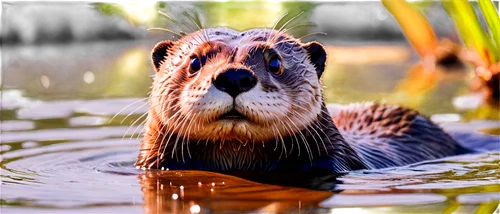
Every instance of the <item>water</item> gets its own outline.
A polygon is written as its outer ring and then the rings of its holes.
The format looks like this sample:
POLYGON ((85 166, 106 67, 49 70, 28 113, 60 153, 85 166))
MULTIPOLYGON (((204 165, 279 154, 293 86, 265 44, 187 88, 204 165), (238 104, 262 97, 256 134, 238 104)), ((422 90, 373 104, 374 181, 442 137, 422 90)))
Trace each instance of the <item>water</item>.
POLYGON ((341 104, 371 100, 404 104, 416 108, 452 132, 464 133, 462 141, 483 152, 388 169, 356 171, 339 178, 334 192, 320 191, 258 183, 231 176, 199 171, 156 171, 144 172, 133 167, 139 147, 143 116, 147 109, 146 100, 153 72, 148 61, 149 50, 155 44, 150 42, 109 42, 99 43, 60 45, 7 47, 2 50, 1 132, 0 137, 1 213, 111 213, 198 213, 441 213, 491 213, 497 208, 500 198, 500 156, 498 144, 478 141, 484 133, 497 134, 500 127, 497 116, 499 112, 486 106, 460 106, 460 99, 474 100, 474 96, 468 98, 467 77, 464 71, 441 71, 439 78, 429 77, 420 91, 408 90, 406 77, 411 72, 423 72, 411 67, 418 60, 409 48, 401 45, 330 47, 329 67, 324 76, 325 96, 329 103, 341 104))

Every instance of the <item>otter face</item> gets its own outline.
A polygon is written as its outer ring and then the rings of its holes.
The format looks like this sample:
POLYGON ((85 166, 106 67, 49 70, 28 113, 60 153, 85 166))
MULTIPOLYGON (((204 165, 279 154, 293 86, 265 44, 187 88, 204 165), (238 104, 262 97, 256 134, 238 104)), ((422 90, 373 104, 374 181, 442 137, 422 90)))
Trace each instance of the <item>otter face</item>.
POLYGON ((150 100, 151 116, 159 120, 169 133, 174 133, 194 141, 205 141, 213 140, 225 142, 259 142, 293 135, 311 125, 321 113, 323 103, 320 78, 325 66, 326 54, 324 48, 316 42, 303 44, 298 40, 281 32, 269 30, 251 30, 240 33, 229 29, 221 28, 197 31, 176 41, 164 41, 157 44, 152 53, 152 61, 157 72, 155 76, 150 100))

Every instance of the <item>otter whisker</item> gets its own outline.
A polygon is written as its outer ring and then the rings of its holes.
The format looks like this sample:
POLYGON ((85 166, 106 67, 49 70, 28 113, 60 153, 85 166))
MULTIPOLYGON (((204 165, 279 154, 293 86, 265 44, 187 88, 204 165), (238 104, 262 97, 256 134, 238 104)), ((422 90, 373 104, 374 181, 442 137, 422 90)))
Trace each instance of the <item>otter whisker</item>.
MULTIPOLYGON (((292 103, 285 100, 282 100, 282 101, 287 103, 294 107, 300 108, 301 109, 305 111, 303 112, 308 112, 311 111, 301 106, 303 105, 309 105, 309 103, 292 103)), ((288 93, 276 93, 284 96, 288 96, 292 93, 297 93, 297 91, 285 91, 288 93)), ((316 115, 322 118, 320 119, 327 120, 322 114, 316 115)), ((330 118, 331 120, 331 117, 330 118)))
POLYGON ((178 22, 173 19, 165 13, 161 11, 159 11, 157 12, 164 16, 170 20, 178 27, 180 32, 178 33, 182 34, 187 35, 187 33, 183 31, 181 27, 178 23, 178 22))
POLYGON ((308 34, 307 34, 297 39, 300 40, 301 40, 306 37, 314 35, 325 35, 326 37, 327 33, 323 32, 313 32, 308 34))
MULTIPOLYGON (((310 105, 310 103, 292 103, 285 100, 282 101, 286 102, 294 107, 300 108, 301 109, 305 112, 309 112, 310 110, 303 107, 303 105, 310 105)), ((279 93, 277 94, 284 95, 289 95, 289 93, 297 93, 297 91, 290 91, 284 90, 284 91, 288 93, 279 93)), ((298 90, 298 91, 303 92, 303 91, 307 93, 314 93, 314 92, 306 90, 298 90)), ((316 115, 322 118, 320 119, 325 119, 326 121, 327 117, 326 119, 322 114, 316 115)), ((332 118, 330 117, 329 117, 330 119, 332 118)))
POLYGON ((153 143, 149 149, 146 148, 148 151, 147 155, 145 159, 148 160, 156 157, 156 161, 153 161, 157 163, 157 168, 161 167, 160 166, 159 155, 158 153, 153 153, 156 155, 152 157, 151 155, 152 155, 152 151, 154 150, 158 151, 162 144, 161 142, 158 142, 158 138, 162 135, 164 135, 159 131, 164 129, 164 126, 162 125, 161 124, 159 128, 154 130, 154 132, 153 136, 156 135, 156 137, 153 143))
POLYGON ((307 34, 296 39, 288 39, 282 40, 278 42, 274 43, 274 46, 276 46, 280 44, 285 42, 289 42, 298 40, 299 41, 309 36, 311 36, 319 33, 315 32, 312 32, 312 33, 307 34))
MULTIPOLYGON (((197 23, 193 17, 186 12, 184 12, 183 15, 184 15, 191 20, 191 22, 195 24, 198 28, 198 29, 203 31, 205 39, 204 41, 207 42, 209 41, 206 35, 201 26, 202 26, 200 21, 200 23, 197 23)), ((198 18, 197 20, 199 21, 199 17, 198 17, 197 13, 195 13, 197 18, 198 18)))
MULTIPOLYGON (((187 12, 183 12, 183 15, 189 19, 190 19, 191 22, 195 24, 198 28, 200 31, 201 29, 200 27, 187 12)), ((195 31, 193 27, 192 29, 190 25, 187 27, 190 27, 193 31, 193 32, 197 31, 196 30, 195 31)), ((188 24, 186 23, 185 23, 186 25, 188 24)))
MULTIPOLYGON (((282 148, 280 154, 279 158, 278 156, 278 161, 282 159, 281 158, 284 151, 285 157, 287 157, 287 151, 285 143, 283 138, 278 129, 277 135, 278 134, 280 141, 281 139, 282 148)), ((277 129, 275 125, 272 125, 274 126, 272 127, 277 129)))
MULTIPOLYGON (((290 134, 288 135, 293 136, 292 141, 292 148, 290 149, 290 153, 289 153, 290 155, 293 150, 293 140, 294 138, 297 143, 298 152, 298 156, 300 156, 300 151, 299 138, 298 140, 297 135, 294 135, 294 133, 293 129, 289 124, 285 123, 281 120, 279 120, 285 129, 290 134)), ((276 116, 275 116, 276 118, 278 117, 276 116)))
MULTIPOLYGON (((146 105, 148 105, 147 101, 146 103, 144 103, 142 104, 133 111, 126 115, 127 116, 123 118, 120 122, 121 125, 128 117, 129 117, 137 111, 146 105)), ((148 112, 146 111, 145 113, 147 114, 148 112)))
MULTIPOLYGON (((156 156, 163 160, 163 157, 165 150, 168 145, 168 140, 166 143, 165 140, 165 139, 167 135, 163 134, 159 135, 157 135, 154 141, 155 143, 158 142, 159 137, 162 136, 163 136, 161 141, 160 142, 160 146, 159 144, 158 150, 161 150, 162 145, 165 143, 165 147, 164 146, 163 152, 156 156)), ((177 120, 176 118, 177 114, 180 114, 180 110, 173 115, 168 118, 167 122, 161 125, 160 129, 166 131, 164 132, 168 132, 171 129, 168 127, 165 126, 170 123, 168 122, 173 119, 176 120, 177 120)), ((149 153, 151 153, 151 152, 154 147, 151 147, 151 149, 149 153)), ((172 132, 170 132, 170 136, 174 133, 172 132)), ((159 116, 160 115, 156 116, 159 117, 159 116)), ((168 138, 170 139, 170 137, 168 138)))
MULTIPOLYGON (((162 140, 160 141, 160 145, 158 149, 158 151, 159 155, 158 155, 160 159, 164 159, 166 152, 166 150, 170 142, 171 137, 174 135, 173 129, 175 128, 173 127, 167 127, 165 131, 166 135, 164 133, 162 140), (165 140, 168 134, 168 138, 165 142, 165 140), (161 149, 161 153, 160 151, 161 149)), ((174 153, 175 152, 172 152, 172 158, 174 153)), ((177 119, 174 121, 177 122, 177 119)), ((180 123, 175 123, 178 124, 180 123)), ((173 143, 175 143, 174 141, 173 143)))
POLYGON ((185 25, 190 29, 191 29, 191 33, 193 33, 197 31, 190 25, 186 22, 185 21, 181 21, 181 23, 185 25))
POLYGON ((203 25, 199 16, 199 13, 197 12, 195 12, 195 17, 199 24, 201 28, 199 29, 203 30, 203 33, 204 31, 206 37, 206 41, 210 41, 210 37, 209 37, 208 33, 203 25))
MULTIPOLYGON (((133 111, 126 115, 127 116, 123 118, 120 122, 121 125, 128 117, 129 117, 144 106, 148 104, 147 102, 145 103, 144 103, 140 106, 138 107, 133 111)), ((142 114, 146 114, 149 112, 147 111, 144 113, 142 114)), ((147 97, 146 99, 148 99, 147 97)))
MULTIPOLYGON (((306 138, 303 133, 299 131, 298 133, 299 133, 307 152, 309 158, 311 163, 312 163, 313 160, 312 155, 313 155, 311 150, 307 142, 306 138)), ((292 125, 296 127, 298 131, 299 130, 300 130, 294 122, 288 117, 288 116, 284 118, 288 119, 292 124, 292 125)))
POLYGON ((183 163, 185 162, 184 157, 183 151, 184 139, 187 134, 187 148, 189 157, 191 157, 189 149, 189 135, 191 127, 191 123, 195 120, 192 119, 195 118, 197 114, 198 113, 194 113, 189 119, 190 122, 189 123, 185 129, 186 130, 184 134, 182 134, 183 136, 183 138, 181 146, 181 152, 183 163))
POLYGON ((197 32, 191 25, 184 21, 181 21, 181 23, 188 27, 188 28, 192 30, 193 35, 196 35, 197 40, 196 40, 199 44, 203 44, 204 42, 203 38, 198 34, 197 33, 197 32), (201 40, 198 40, 199 39, 201 40))
POLYGON ((200 121, 197 119, 193 122, 195 122, 193 125, 192 129, 190 133, 194 133, 198 131, 199 129, 200 131, 200 126, 202 125, 200 121))
POLYGON ((298 145, 299 142, 296 136, 293 132, 293 129, 282 121, 283 120, 275 120, 279 122, 280 122, 282 126, 285 130, 287 132, 288 136, 293 136, 293 138, 291 138, 291 146, 290 151, 285 155, 287 156, 291 154, 293 150, 294 144, 294 138, 298 145))
MULTIPOLYGON (((287 148, 286 150, 286 145, 283 138, 283 134, 281 134, 280 130, 277 128, 275 124, 273 124, 273 133, 275 128, 276 130, 278 135, 281 140, 282 146, 282 153, 284 149, 285 155, 286 158, 288 155, 287 148)), ((282 125, 284 123, 276 116, 278 115, 274 115, 274 120, 277 121, 281 122, 282 125)), ((287 128, 284 126, 282 127, 288 132, 287 128)), ((282 154, 280 154, 280 158, 277 159, 280 159, 282 154)), ((293 141, 292 144, 292 149, 293 147, 293 141)), ((273 149, 276 150, 276 149, 277 148, 273 149)), ((292 135, 291 133, 290 135, 292 135)))
MULTIPOLYGON (((132 133, 130 139, 132 139, 134 135, 138 135, 135 137, 139 138, 140 137, 140 133, 142 133, 142 131, 137 134, 136 133, 138 128, 140 127, 147 122, 147 120, 143 120, 136 128, 132 133)), ((140 120, 146 115, 150 112, 146 112, 143 114, 138 118, 134 120, 131 126, 135 126, 133 125, 140 120)), ((157 106, 163 104, 161 103, 157 104, 153 106, 150 106, 149 109, 150 110, 157 106)), ((170 106, 167 110, 171 109, 170 106)), ((126 133, 127 135, 128 131, 128 129, 126 133)), ((173 106, 174 107, 178 105, 173 106)), ((143 129, 144 131, 144 128, 143 129)))
MULTIPOLYGON (((143 114, 132 123, 132 126, 139 120, 143 117, 149 113, 147 111, 143 114)), ((129 114, 123 119, 121 123, 123 123, 127 117, 129 117, 133 113, 139 109, 137 109, 135 110, 129 114)), ((164 103, 159 103, 153 106, 150 106, 149 109, 150 110, 155 107, 163 104, 164 103)), ((142 105, 138 108, 143 108, 141 107, 145 105, 149 103, 146 103, 142 105)), ((166 95, 162 95, 160 96, 164 96, 166 95)), ((159 95, 158 97, 160 97, 159 95)), ((169 100, 168 98, 167 100, 169 100)))
MULTIPOLYGON (((173 158, 176 151, 177 146, 181 135, 179 131, 177 134, 176 140, 175 138, 174 144, 172 149, 172 153, 171 158, 173 158)), ((183 119, 181 123, 179 123, 180 126, 178 127, 184 127, 187 122, 188 122, 188 118, 190 118, 191 112, 189 112, 183 119)), ((177 160, 178 156, 178 154, 176 157, 177 160)))
POLYGON ((286 39, 273 43, 274 48, 275 47, 279 47, 278 45, 285 43, 290 42, 294 44, 298 43, 298 40, 296 39, 286 39))
POLYGON ((330 145, 331 146, 333 146, 333 143, 323 129, 323 127, 320 127, 317 122, 313 122, 315 123, 310 124, 316 128, 313 128, 313 129, 321 140, 326 154, 328 155, 328 150, 323 139, 326 138, 330 145), (324 138, 321 138, 320 133, 315 129, 319 129, 319 131, 323 134, 324 138))
MULTIPOLYGON (((135 124, 136 123, 140 120, 147 115, 148 115, 148 112, 147 112, 143 114, 135 120, 133 121, 132 125, 130 125, 125 134, 126 136, 128 133, 131 126, 132 128, 135 124)), ((133 136, 134 136, 138 129, 146 120, 142 120, 144 121, 140 123, 135 129, 132 133, 129 139, 132 140, 133 136)))
POLYGON ((282 29, 283 31, 284 26, 285 27, 292 21, 304 13, 304 11, 301 11, 301 12, 293 17, 283 24, 275 34, 275 36, 270 40, 273 41, 274 41, 279 34, 280 36, 282 29))
MULTIPOLYGON (((324 148, 326 153, 327 153, 327 149, 325 144, 319 133, 313 128, 309 129, 309 127, 307 127, 306 130, 310 132, 312 129, 314 133, 310 133, 313 138, 316 144, 319 155, 321 155, 321 151, 319 147, 318 142, 315 137, 314 134, 315 133, 318 137, 322 144, 324 148)), ((305 118, 298 114, 294 112, 294 116, 296 116, 305 120, 305 118)), ((315 123, 310 124, 312 125, 315 123)), ((317 126, 316 128, 318 128, 317 126)))
POLYGON ((159 13, 172 21, 176 21, 170 17, 170 16, 163 12, 159 10, 158 13, 159 13))
MULTIPOLYGON (((156 148, 157 142, 158 142, 158 138, 163 134, 158 131, 164 129, 164 125, 160 125, 159 129, 155 130, 155 133, 156 137, 154 141, 153 140, 153 145, 150 146, 152 147, 148 149, 148 155, 143 159, 148 160, 149 160, 151 156, 152 152, 153 149, 156 148)), ((158 155, 156 155, 157 168, 161 167, 160 166, 159 155, 156 153, 154 153, 158 155)), ((155 115, 157 116, 152 116, 152 119, 158 119, 159 115, 155 115)), ((160 142, 158 149, 161 147, 162 143, 160 142)))
MULTIPOLYGON (((167 135, 163 134, 159 134, 157 135, 155 140, 154 143, 158 142, 159 137, 162 135, 163 135, 162 139, 160 142, 160 146, 158 147, 158 151, 163 150, 158 156, 157 154, 157 159, 163 159, 163 157, 170 141, 170 139, 174 133, 173 130, 177 128, 177 126, 173 127, 175 126, 166 127, 168 128, 166 130, 165 127, 171 119, 172 119, 176 120, 172 123, 180 125, 179 124, 181 123, 177 123, 179 119, 180 118, 176 117, 180 112, 181 111, 177 111, 175 114, 168 118, 167 122, 162 125, 161 128, 161 129, 165 129, 164 132, 165 133, 170 133, 169 137, 167 141, 165 141, 165 139, 167 135), (162 150, 162 146, 164 143, 165 145, 162 150)), ((154 147, 150 148, 153 149, 153 148, 154 147)))
POLYGON ((205 144, 205 146, 207 146, 210 139, 208 138, 207 137, 205 144))
POLYGON ((275 149, 274 147, 273 151, 276 151, 278 146, 278 136, 277 138, 276 134, 275 130, 276 132, 274 125, 272 127, 273 134, 276 140, 275 141, 275 149))
MULTIPOLYGON (((160 108, 161 114, 160 114, 162 118, 165 118, 165 113, 170 109, 164 109, 168 106, 166 105, 161 105, 160 108)), ((159 97, 159 101, 158 102, 159 104, 164 103, 169 103, 169 100, 172 98, 166 97, 159 97)), ((171 89, 167 87, 167 90, 169 90, 171 89)))
POLYGON ((137 103, 141 101, 147 100, 148 98, 147 96, 146 98, 142 98, 137 100, 132 103, 131 103, 124 107, 118 112, 114 114, 114 116, 107 122, 110 123, 114 120, 115 116, 116 117, 122 112, 126 109, 137 103))
MULTIPOLYGON (((273 26, 271 32, 273 32, 279 23, 284 17, 288 15, 288 12, 285 12, 284 15, 283 14, 280 18, 279 17, 277 21, 273 26)), ((270 34, 268 38, 267 36, 266 42, 268 42, 271 35, 270 34)))
MULTIPOLYGON (((145 113, 141 114, 141 116, 134 120, 132 124, 128 127, 126 131, 122 137, 122 140, 127 136, 131 128, 140 120, 145 116, 148 115, 149 112, 146 111, 145 113)), ((139 126, 138 126, 132 134, 130 138, 131 140, 133 137, 135 132, 139 126)), ((130 113, 126 118, 131 115, 130 113)), ((143 105, 140 107, 141 108, 143 105)))
MULTIPOLYGON (((183 130, 181 130, 179 132, 177 136, 182 136, 181 145, 181 158, 183 163, 185 163, 184 152, 184 142, 186 138, 186 133, 181 133, 183 132, 181 131, 185 130, 183 131, 187 132, 188 129, 189 131, 189 123, 187 127, 188 128, 184 127, 183 126, 183 130)), ((192 121, 189 119, 187 120, 185 121, 192 121)), ((178 143, 177 139, 176 141, 176 145, 178 143)), ((189 134, 187 137, 189 138, 189 134)))
POLYGON ((162 28, 148 28, 147 31, 152 31, 156 30, 169 32, 174 34, 180 37, 182 37, 184 36, 174 31, 168 29, 162 28))
POLYGON ((305 12, 303 11, 301 11, 301 12, 291 18, 286 22, 282 25, 278 31, 279 32, 283 30, 288 24, 300 16, 305 12))
POLYGON ((285 28, 283 32, 282 30, 282 33, 287 33, 287 32, 299 27, 305 27, 316 26, 316 24, 312 23, 306 23, 302 24, 298 24, 286 29, 285 28))
MULTIPOLYGON (((317 129, 319 129, 321 131, 323 130, 319 127, 315 126, 317 128, 312 128, 312 129, 317 135, 323 145, 325 152, 329 153, 328 152, 327 149, 322 137, 321 136, 316 130, 317 129)), ((295 112, 293 112, 293 115, 299 117, 303 120, 305 120, 307 119, 303 116, 295 112)), ((305 108, 299 105, 293 105, 294 107, 298 107, 304 110, 304 111, 308 111, 305 108)), ((315 135, 311 135, 315 141, 318 147, 318 142, 317 142, 315 137, 313 136, 315 135)), ((319 113, 318 117, 322 117, 322 119, 324 119, 320 112, 320 115, 319 113)), ((317 123, 312 123, 311 126, 316 124, 317 123)), ((318 152, 320 152, 319 147, 318 148, 318 152)), ((329 140, 328 136, 327 139, 329 140)), ((331 141, 330 144, 332 144, 331 141)), ((286 102, 288 101, 283 101, 286 102)), ((292 105, 291 102, 290 104, 292 105)))
MULTIPOLYGON (((131 141, 137 131, 137 129, 143 125, 143 124, 147 122, 147 120, 143 120, 135 129, 133 133, 132 131, 132 136, 130 136, 131 141)), ((132 125, 132 126, 139 120, 147 114, 149 112, 147 112, 145 113, 134 121, 132 125)), ((173 106, 171 106, 165 111, 168 111, 173 108, 181 104, 177 104, 173 106)), ((150 109, 151 109, 159 105, 161 105, 164 103, 159 103, 155 105, 150 107, 150 109)), ((141 132, 138 133, 136 137, 139 138, 141 132)), ((163 117, 165 117, 165 115, 163 114, 160 115, 163 117)), ((125 133, 128 133, 128 129, 127 132, 125 133)), ((171 100, 169 99, 168 99, 166 100, 171 100)), ((163 110, 162 114, 164 112, 163 110)), ((163 109, 163 106, 162 107, 163 109)))

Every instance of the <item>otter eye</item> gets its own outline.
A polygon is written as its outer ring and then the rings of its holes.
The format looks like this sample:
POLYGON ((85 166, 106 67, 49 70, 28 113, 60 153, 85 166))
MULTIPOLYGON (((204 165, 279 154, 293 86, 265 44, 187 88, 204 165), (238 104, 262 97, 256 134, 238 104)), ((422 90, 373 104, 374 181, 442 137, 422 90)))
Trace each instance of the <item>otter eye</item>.
POLYGON ((193 74, 200 70, 201 68, 201 66, 200 59, 196 57, 194 58, 192 58, 190 62, 190 73, 193 74))
POLYGON ((268 62, 268 67, 269 71, 276 75, 281 75, 282 73, 281 62, 279 58, 277 57, 272 57, 268 62))

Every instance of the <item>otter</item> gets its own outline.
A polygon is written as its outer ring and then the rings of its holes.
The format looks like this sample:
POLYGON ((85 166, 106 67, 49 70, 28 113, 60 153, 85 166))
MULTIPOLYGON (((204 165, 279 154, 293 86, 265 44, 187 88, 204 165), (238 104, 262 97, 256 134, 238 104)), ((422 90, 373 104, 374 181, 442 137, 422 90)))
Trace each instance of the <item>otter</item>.
POLYGON ((320 79, 325 69, 327 55, 324 47, 316 41, 304 43, 283 31, 267 29, 254 29, 241 32, 226 28, 209 28, 193 32, 175 41, 161 41, 152 50, 151 58, 153 66, 156 71, 149 100, 149 111, 141 146, 136 166, 143 169, 164 169, 175 170, 186 169, 222 172, 240 171, 305 172, 325 171, 339 173, 360 169, 372 169, 405 165, 417 162, 465 153, 467 149, 459 145, 454 139, 426 117, 414 110, 395 105, 371 103, 352 104, 333 116, 329 113, 322 95, 322 84, 320 79))

